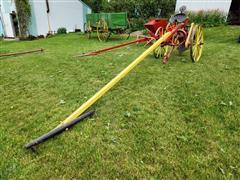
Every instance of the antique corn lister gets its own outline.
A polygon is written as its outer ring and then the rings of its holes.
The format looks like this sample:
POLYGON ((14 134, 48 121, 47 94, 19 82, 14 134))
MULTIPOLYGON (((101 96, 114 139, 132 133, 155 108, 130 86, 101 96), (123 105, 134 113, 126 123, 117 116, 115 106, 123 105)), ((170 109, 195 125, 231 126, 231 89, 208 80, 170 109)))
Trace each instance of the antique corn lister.
MULTIPOLYGON (((187 8, 184 6, 180 8, 180 12, 172 16, 169 20, 161 18, 159 19, 153 19, 144 25, 148 32, 148 36, 141 35, 137 37, 137 40, 118 45, 111 47, 91 52, 85 53, 77 56, 80 57, 88 56, 92 55, 96 55, 103 52, 141 42, 147 42, 147 45, 153 44, 155 42, 159 39, 164 35, 171 32, 171 36, 163 42, 154 50, 153 54, 156 59, 163 58, 163 63, 166 63, 168 61, 171 54, 175 48, 181 53, 190 48, 190 56, 193 62, 197 62, 201 58, 204 42, 204 37, 203 30, 202 26, 192 23, 189 28, 189 20, 187 16, 184 12, 187 8)), ((95 22, 95 26, 89 26, 85 32, 90 36, 90 35, 94 28, 98 31, 99 31, 98 35, 100 40, 103 39, 107 40, 110 35, 108 31, 102 30, 98 30, 97 25, 102 24, 103 20, 99 19, 99 14, 90 14, 88 19, 95 17, 95 21, 91 20, 89 22, 90 24, 95 22), (97 24, 97 19, 99 21, 97 24)), ((127 28, 126 24, 127 20, 126 21, 126 17, 121 19, 125 19, 123 24, 125 24, 120 32, 123 32, 127 28)), ((113 28, 112 27, 112 31, 120 28, 120 26, 113 28)), ((116 15, 113 13, 109 14, 114 17, 116 15)), ((103 23, 106 27, 107 27, 107 23, 103 23)), ((107 19, 104 15, 105 19, 107 19)))
POLYGON ((154 54, 155 58, 163 58, 163 63, 167 62, 171 54, 176 47, 180 54, 181 53, 188 49, 190 49, 190 56, 193 62, 198 62, 202 54, 202 52, 204 41, 203 29, 201 25, 195 25, 193 22, 190 27, 190 29, 188 26, 189 20, 187 16, 184 12, 187 8, 184 6, 180 8, 180 13, 174 15, 172 15, 168 22, 166 19, 154 19, 145 24, 145 26, 149 32, 149 36, 152 37, 152 41, 157 40, 162 37, 162 36, 168 32, 170 32, 174 29, 177 28, 176 32, 167 40, 162 43, 154 50, 154 54))
POLYGON ((102 97, 108 92, 122 79, 126 76, 139 64, 146 59, 146 57, 153 53, 156 59, 162 57, 165 64, 168 61, 169 57, 174 49, 177 48, 179 52, 183 52, 187 49, 190 49, 190 55, 193 62, 197 62, 200 58, 202 53, 203 45, 203 33, 202 26, 192 23, 189 29, 188 24, 188 18, 183 11, 187 8, 183 7, 180 9, 180 13, 173 16, 168 21, 165 19, 158 19, 152 20, 145 24, 145 26, 149 32, 149 36, 144 36, 140 39, 126 43, 84 54, 78 55, 80 57, 95 55, 99 54, 103 52, 122 47, 132 44, 136 43, 145 42, 151 46, 140 55, 116 76, 77 109, 64 120, 56 127, 47 133, 43 135, 29 143, 25 145, 25 148, 29 149, 53 137, 71 127, 77 123, 88 117, 93 115, 95 113, 93 111, 85 112, 92 106, 102 97))

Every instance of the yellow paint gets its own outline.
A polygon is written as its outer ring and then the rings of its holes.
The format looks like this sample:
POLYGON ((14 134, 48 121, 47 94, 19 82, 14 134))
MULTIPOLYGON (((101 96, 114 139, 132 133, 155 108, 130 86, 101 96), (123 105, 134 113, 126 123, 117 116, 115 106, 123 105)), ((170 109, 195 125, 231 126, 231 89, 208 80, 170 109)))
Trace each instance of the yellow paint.
POLYGON ((195 62, 198 62, 199 61, 202 54, 203 45, 204 41, 204 38, 202 26, 199 25, 194 28, 196 28, 195 33, 195 38, 193 43, 192 41, 193 45, 193 58, 195 62))
POLYGON ((81 106, 74 112, 62 122, 59 126, 60 126, 66 123, 70 122, 79 116, 90 107, 99 99, 105 94, 117 83, 123 78, 135 67, 142 61, 159 46, 160 46, 160 44, 166 40, 171 36, 172 32, 167 32, 158 40, 150 47, 136 59, 128 66, 114 78, 100 90, 86 102, 81 106))
POLYGON ((108 25, 104 19, 101 19, 97 24, 97 33, 99 41, 106 41, 109 35, 109 30, 108 25))
POLYGON ((194 26, 194 23, 191 23, 191 26, 189 31, 188 34, 187 38, 185 42, 185 48, 188 48, 189 46, 190 43, 191 45, 190 38, 191 38, 194 26))

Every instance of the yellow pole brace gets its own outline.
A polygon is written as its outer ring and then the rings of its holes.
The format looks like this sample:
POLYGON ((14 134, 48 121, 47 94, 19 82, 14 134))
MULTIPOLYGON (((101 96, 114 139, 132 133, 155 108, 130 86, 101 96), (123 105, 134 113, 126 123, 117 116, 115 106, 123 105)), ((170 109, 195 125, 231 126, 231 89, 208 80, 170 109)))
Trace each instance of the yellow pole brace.
POLYGON ((188 33, 188 34, 187 38, 185 42, 185 48, 188 48, 189 46, 192 42, 190 42, 190 39, 192 35, 193 29, 195 24, 193 23, 192 22, 188 33))
POLYGON ((100 90, 86 102, 81 106, 74 112, 61 123, 58 127, 66 123, 70 122, 75 119, 79 116, 91 106, 99 99, 105 94, 117 83, 123 78, 136 66, 142 61, 154 50, 162 43, 168 39, 172 34, 174 32, 167 32, 158 40, 150 47, 136 59, 122 71, 114 78, 100 90))

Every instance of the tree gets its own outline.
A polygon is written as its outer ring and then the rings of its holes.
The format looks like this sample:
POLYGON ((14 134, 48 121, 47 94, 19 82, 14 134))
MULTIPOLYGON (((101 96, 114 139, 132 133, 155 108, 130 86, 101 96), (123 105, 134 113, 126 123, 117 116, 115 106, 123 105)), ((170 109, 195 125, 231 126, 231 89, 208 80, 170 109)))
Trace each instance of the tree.
POLYGON ((140 0, 120 0, 122 1, 116 0, 109 0, 111 1, 105 0, 82 0, 92 8, 94 12, 102 12, 100 11, 109 12, 114 12, 127 11, 129 15, 130 18, 140 18, 159 17, 160 15, 163 17, 169 17, 174 11, 176 3, 176 0, 144 0, 146 1, 140 0))
POLYGON ((90 6, 92 8, 93 12, 97 12, 95 13, 103 11, 106 6, 108 5, 108 1, 106 0, 83 0, 83 2, 90 6))
POLYGON ((148 0, 144 1, 140 0, 120 0, 122 1, 116 0, 111 0, 109 3, 110 8, 111 6, 110 10, 115 12, 115 11, 119 12, 120 11, 127 11, 129 15, 129 17, 133 18, 137 18, 139 17, 143 18, 156 17, 162 16, 163 17, 167 17, 174 12, 176 1, 177 0, 148 0))
POLYGON ((109 0, 111 1, 105 0, 84 0, 93 10, 93 12, 128 12, 128 16, 130 19, 131 27, 135 30, 143 28, 143 24, 150 18, 155 17, 153 18, 162 17, 169 18, 172 13, 174 12, 176 3, 176 0, 123 0, 109 0))
POLYGON ((28 27, 30 22, 31 16, 31 7, 28 1, 29 0, 15 0, 15 3, 17 12, 18 22, 19 22, 20 38, 23 39, 27 38, 28 27))

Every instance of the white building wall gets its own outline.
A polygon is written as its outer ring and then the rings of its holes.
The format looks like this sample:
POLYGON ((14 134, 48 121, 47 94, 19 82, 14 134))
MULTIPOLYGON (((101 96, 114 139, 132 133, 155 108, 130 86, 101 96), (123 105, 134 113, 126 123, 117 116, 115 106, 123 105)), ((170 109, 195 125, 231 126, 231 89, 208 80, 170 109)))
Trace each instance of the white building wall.
POLYGON ((91 14, 92 13, 92 9, 88 8, 87 14, 91 14))
POLYGON ((34 12, 35 13, 31 15, 35 17, 33 18, 32 16, 32 21, 36 21, 35 22, 31 22, 36 24, 36 28, 37 34, 32 34, 35 35, 45 35, 47 34, 49 30, 48 29, 48 19, 46 9, 46 4, 45 0, 31 0, 31 4, 32 12, 34 12))
MULTIPOLYGON (((32 15, 30 27, 30 34, 35 35, 46 35, 50 31, 57 31, 57 29, 61 27, 65 27, 68 32, 74 31, 76 29, 81 29, 83 32, 85 16, 85 13, 90 13, 91 9, 86 6, 84 3, 79 0, 49 0, 49 5, 50 11, 47 15, 46 0, 29 0, 31 5, 32 11, 32 15), (87 11, 86 10, 87 7, 87 11)), ((0 15, 2 19, 2 23, 4 27, 5 35, 7 37, 14 37, 15 33, 11 19, 10 14, 12 11, 16 11, 14 0, 0 0, 0 9, 1 7, 0 15)))
POLYGON ((74 31, 76 28, 84 30, 83 29, 84 24, 83 19, 83 5, 80 1, 76 0, 68 0, 70 1, 62 0, 55 1, 53 0, 49 0, 50 11, 49 16, 50 16, 51 26, 52 30, 57 31, 58 28, 63 27, 67 28, 67 31, 74 31))
POLYGON ((16 11, 15 5, 14 1, 10 0, 0 0, 0 15, 2 20, 2 24, 4 29, 4 35, 7 37, 13 37, 15 36, 15 32, 13 30, 13 25, 10 14, 13 11, 17 12, 16 11))
POLYGON ((210 10, 214 10, 218 9, 226 14, 228 14, 231 5, 231 1, 233 0, 177 0, 176 7, 175 11, 178 12, 180 7, 184 5, 187 6, 187 11, 196 11, 203 10, 205 11, 210 10))
POLYGON ((46 8, 46 4, 45 0, 32 0, 34 10, 37 29, 37 34, 40 35, 46 35, 50 29, 52 31, 57 31, 57 29, 61 27, 65 27, 66 28, 68 32, 74 31, 75 29, 79 29, 83 30, 84 22, 83 4, 81 1, 77 0, 49 0, 49 7, 50 11, 47 15, 46 8), (50 24, 50 28, 49 30, 49 26, 50 24))

